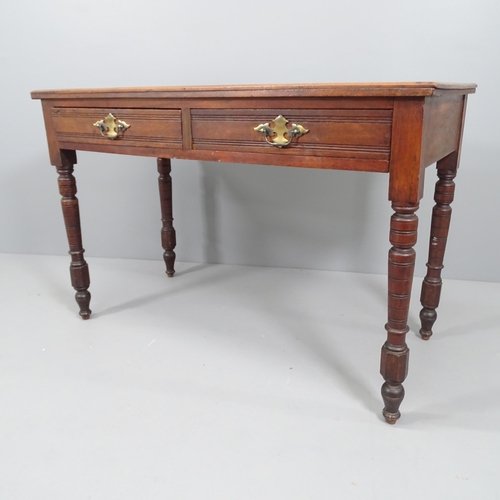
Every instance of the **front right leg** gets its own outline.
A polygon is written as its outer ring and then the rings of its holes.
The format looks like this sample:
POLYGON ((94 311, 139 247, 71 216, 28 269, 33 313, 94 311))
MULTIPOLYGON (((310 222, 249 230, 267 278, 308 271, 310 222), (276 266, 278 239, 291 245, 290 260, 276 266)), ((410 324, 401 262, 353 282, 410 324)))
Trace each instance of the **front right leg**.
POLYGON ((412 204, 392 203, 394 213, 391 218, 390 233, 390 240, 392 247, 389 252, 388 283, 388 321, 385 327, 387 331, 387 342, 382 346, 381 361, 381 373, 385 381, 381 391, 385 406, 383 410, 383 415, 387 423, 394 424, 400 417, 399 407, 404 397, 404 388, 402 384, 407 376, 408 368, 409 350, 405 340, 409 328, 407 323, 415 261, 415 252, 413 248, 417 240, 417 233, 418 219, 415 213, 418 208, 418 204, 412 204))
POLYGON ((88 265, 84 258, 84 250, 82 246, 82 242, 78 200, 76 196, 76 181, 73 175, 73 164, 65 160, 61 166, 57 166, 59 191, 62 197, 61 202, 64 220, 69 246, 69 252, 71 256, 70 272, 72 285, 76 291, 75 298, 80 308, 80 315, 83 319, 87 319, 91 316, 91 311, 89 307, 91 295, 88 290, 90 282, 88 265))

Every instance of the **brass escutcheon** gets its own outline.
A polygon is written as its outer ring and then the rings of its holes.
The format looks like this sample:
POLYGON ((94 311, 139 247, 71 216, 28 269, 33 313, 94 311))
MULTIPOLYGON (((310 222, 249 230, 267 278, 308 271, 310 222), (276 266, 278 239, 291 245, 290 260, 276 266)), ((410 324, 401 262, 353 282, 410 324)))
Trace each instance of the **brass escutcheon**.
POLYGON ((102 136, 111 139, 115 139, 122 133, 130 127, 127 123, 121 120, 116 119, 110 112, 103 120, 100 120, 92 125, 98 128, 102 136))
POLYGON ((309 130, 300 125, 292 123, 291 128, 287 127, 288 120, 281 115, 280 115, 271 122, 275 126, 272 126, 268 123, 261 124, 254 128, 255 131, 263 134, 267 143, 273 146, 280 148, 288 146, 294 138, 297 138, 309 132, 309 130))

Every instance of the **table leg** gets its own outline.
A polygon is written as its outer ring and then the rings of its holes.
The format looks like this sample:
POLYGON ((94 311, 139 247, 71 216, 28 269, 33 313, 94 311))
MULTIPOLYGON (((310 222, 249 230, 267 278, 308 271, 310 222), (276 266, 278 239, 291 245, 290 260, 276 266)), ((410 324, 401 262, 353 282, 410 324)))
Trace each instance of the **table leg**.
POLYGON ((91 316, 91 311, 89 307, 91 295, 88 290, 90 282, 88 265, 84 258, 84 250, 82 246, 82 241, 78 200, 76 196, 76 181, 73 175, 73 164, 65 164, 62 166, 57 166, 59 191, 62 197, 61 201, 64 220, 69 246, 69 253, 71 257, 70 271, 72 286, 76 291, 75 298, 80 308, 80 315, 83 319, 87 319, 91 316))
POLYGON ((175 272, 174 267, 175 259, 176 255, 174 251, 176 244, 176 234, 172 224, 173 220, 172 211, 172 182, 170 174, 171 170, 171 164, 170 159, 158 158, 157 161, 159 176, 159 185, 162 220, 161 240, 164 251, 163 255, 166 267, 166 273, 168 277, 173 277, 175 272))
POLYGON ((385 406, 383 412, 386 421, 392 425, 400 418, 399 407, 404 397, 404 389, 402 384, 407 375, 408 367, 409 350, 405 341, 406 334, 409 330, 407 322, 415 260, 415 252, 413 248, 417 240, 417 233, 418 219, 415 213, 418 208, 418 204, 409 204, 393 203, 392 207, 395 212, 391 218, 390 233, 390 240, 392 247, 389 252, 388 279, 388 321, 386 325, 387 335, 387 342, 382 346, 381 361, 381 373, 385 380, 381 391, 385 406))
POLYGON ((436 184, 434 199, 436 203, 433 209, 431 227, 429 251, 429 257, 427 265, 427 273, 422 283, 421 302, 423 308, 420 313, 421 324, 420 335, 424 340, 428 340, 432 334, 432 328, 437 318, 436 309, 439 303, 442 285, 441 273, 450 223, 452 210, 450 205, 454 197, 456 168, 442 168, 442 163, 438 161, 437 170, 439 179, 436 184))

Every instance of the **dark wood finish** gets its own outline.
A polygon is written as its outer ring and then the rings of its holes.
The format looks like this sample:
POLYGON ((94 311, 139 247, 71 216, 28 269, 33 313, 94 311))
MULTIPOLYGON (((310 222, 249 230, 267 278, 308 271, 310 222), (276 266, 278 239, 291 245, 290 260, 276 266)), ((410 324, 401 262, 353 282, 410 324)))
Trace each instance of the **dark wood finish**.
POLYGON ((279 157, 296 155, 378 160, 385 163, 384 170, 388 171, 391 133, 392 109, 335 109, 329 110, 307 109, 243 109, 194 109, 191 112, 193 141, 193 150, 238 151, 279 155, 279 157), (264 122, 270 122, 280 114, 284 115, 290 122, 302 124, 309 132, 283 149, 275 148, 271 150, 261 135, 256 133, 250 133, 254 127, 264 122))
POLYGON ((76 181, 73 175, 73 164, 76 163, 76 156, 73 151, 61 151, 62 165, 57 166, 59 192, 62 197, 61 201, 62 209, 66 231, 69 244, 69 253, 71 257, 70 272, 72 286, 76 291, 75 298, 80 308, 80 316, 84 319, 89 319, 91 312, 89 307, 91 295, 88 290, 90 282, 88 265, 84 258, 84 250, 82 244, 81 230, 78 200, 76 196, 76 181))
POLYGON ((248 97, 285 97, 289 98, 312 97, 363 97, 388 96, 392 97, 415 96, 422 97, 446 94, 466 94, 475 92, 476 84, 439 83, 435 82, 370 82, 366 83, 279 84, 267 85, 195 86, 181 87, 147 87, 96 89, 76 89, 32 91, 31 96, 35 99, 50 99, 64 97, 76 99, 83 99, 88 97, 105 98, 123 97, 128 98, 181 98, 192 97, 201 98, 206 97, 211 98, 218 97, 223 98, 248 97))
MULTIPOLYGON (((436 165, 439 179, 435 187, 434 199, 436 204, 433 210, 431 224, 431 232, 429 246, 429 256, 427 264, 427 272, 422 284, 421 297, 422 310, 420 312, 421 325, 420 334, 423 340, 428 340, 433 333, 432 329, 437 317, 437 309, 440 300, 442 285, 441 272, 443 268, 444 257, 451 218, 452 210, 450 206, 454 198, 455 185, 454 180, 460 163, 461 141, 464 127, 467 95, 465 96, 461 112, 461 119, 456 113, 450 111, 449 107, 442 115, 448 115, 448 119, 441 123, 441 127, 451 132, 447 137, 454 137, 456 145, 453 152, 443 157, 444 150, 441 153, 440 158, 436 165)), ((439 146, 433 138, 436 150, 439 146)), ((440 134, 436 130, 436 135, 440 134)))
POLYGON ((404 396, 404 389, 402 384, 407 375, 408 369, 409 350, 405 340, 409 328, 407 323, 415 261, 415 252, 413 248, 417 240, 418 217, 414 214, 418 208, 418 204, 403 204, 393 203, 392 207, 395 212, 391 218, 390 231, 390 240, 392 247, 389 252, 388 279, 388 321, 385 327, 387 331, 387 342, 382 346, 381 365, 381 373, 385 380, 382 389, 382 395, 385 405, 383 415, 388 423, 394 424, 400 416, 399 408, 404 396))
POLYGON ((424 133, 422 151, 423 151, 422 164, 426 166, 433 164, 438 160, 455 151, 459 148, 463 124, 464 104, 464 96, 455 94, 448 96, 444 96, 439 99, 427 99, 425 111, 423 129, 424 133))
POLYGON ((171 172, 171 164, 170 159, 159 158, 157 162, 159 177, 160 205, 161 203, 162 222, 161 239, 164 250, 163 256, 166 266, 166 273, 169 277, 173 277, 175 272, 174 265, 176 256, 174 251, 176 244, 176 233, 173 227, 172 202, 172 182, 170 174, 171 172))
POLYGON ((439 179, 436 184, 434 199, 436 203, 433 209, 432 216, 429 249, 429 256, 427 264, 427 272, 423 281, 420 300, 423 307, 420 313, 421 324, 420 335, 424 340, 428 340, 432 334, 432 328, 437 318, 436 310, 439 304, 442 285, 441 272, 443 268, 443 264, 452 211, 451 204, 454 198, 455 185, 454 181, 457 171, 457 155, 455 154, 451 160, 437 162, 437 171, 439 179))
POLYGON ((182 149, 181 110, 171 110, 111 108, 84 108, 52 107, 52 120, 56 139, 61 143, 100 144, 104 138, 96 127, 89 127, 89 123, 94 123, 111 113, 120 119, 133 124, 129 131, 120 138, 120 147, 155 147, 159 144, 174 149, 182 149))
POLYGON ((72 256, 72 279, 84 317, 89 317, 88 268, 83 258, 75 183, 72 173, 76 150, 157 157, 158 163, 162 224, 162 243, 168 277, 174 274, 175 231, 172 225, 171 158, 389 173, 389 196, 394 212, 390 226, 387 340, 382 348, 381 373, 385 380, 381 390, 385 405, 383 412, 386 422, 393 423, 400 417, 399 408, 404 396, 403 383, 407 375, 409 351, 406 341, 408 312, 415 259, 418 220, 416 214, 423 191, 425 167, 437 161, 439 180, 436 189, 428 270, 423 286, 422 337, 429 338, 442 284, 440 278, 453 195, 453 179, 458 163, 467 95, 475 91, 474 84, 443 84, 431 82, 399 83, 270 85, 199 87, 166 87, 115 89, 89 89, 33 92, 31 97, 42 100, 51 163, 58 167, 65 219, 72 256), (310 130, 286 147, 276 148, 266 143, 263 136, 253 130, 258 124, 270 122, 280 114, 310 130), (104 119, 108 112, 131 126, 114 141, 101 136, 93 122, 104 119))

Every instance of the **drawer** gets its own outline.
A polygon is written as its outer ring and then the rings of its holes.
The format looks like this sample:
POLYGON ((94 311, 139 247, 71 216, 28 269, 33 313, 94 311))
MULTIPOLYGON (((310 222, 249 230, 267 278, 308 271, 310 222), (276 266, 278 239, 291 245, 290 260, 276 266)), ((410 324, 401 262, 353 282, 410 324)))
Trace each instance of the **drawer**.
POLYGON ((192 131, 193 150, 209 150, 266 153, 280 155, 306 155, 358 159, 389 160, 392 122, 392 109, 235 109, 191 109, 192 131), (267 143, 264 135, 253 129, 261 124, 268 124, 272 130, 275 126, 273 120, 281 115, 289 122, 285 125, 289 129, 293 124, 302 125, 308 132, 292 140, 290 144, 283 147, 276 147, 267 143))
POLYGON ((163 147, 171 149, 182 149, 181 109, 136 109, 114 108, 86 108, 52 107, 52 120, 56 138, 61 144, 68 143, 121 146, 147 148, 156 148, 163 147), (103 136, 95 123, 106 118, 110 113, 118 120, 125 122, 129 127, 113 139, 103 136))

